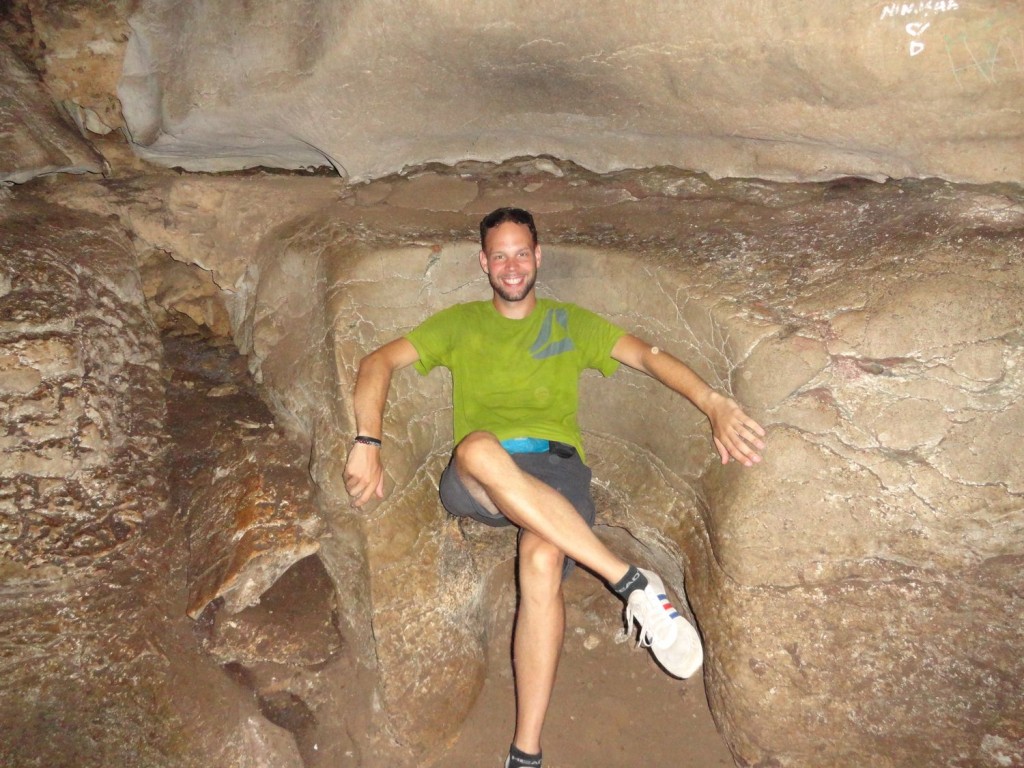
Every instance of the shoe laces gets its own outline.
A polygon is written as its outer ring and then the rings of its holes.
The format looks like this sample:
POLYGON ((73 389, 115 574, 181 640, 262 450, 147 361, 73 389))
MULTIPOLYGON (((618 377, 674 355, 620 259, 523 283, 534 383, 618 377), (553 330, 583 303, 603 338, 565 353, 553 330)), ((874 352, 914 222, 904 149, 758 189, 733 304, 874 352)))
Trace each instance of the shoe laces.
POLYGON ((673 623, 673 614, 679 615, 665 597, 659 596, 656 604, 652 605, 651 596, 645 592, 644 597, 644 603, 637 612, 628 603, 626 609, 626 632, 631 632, 632 622, 635 617, 640 625, 636 647, 643 648, 651 647, 662 648, 672 645, 679 630, 673 623))

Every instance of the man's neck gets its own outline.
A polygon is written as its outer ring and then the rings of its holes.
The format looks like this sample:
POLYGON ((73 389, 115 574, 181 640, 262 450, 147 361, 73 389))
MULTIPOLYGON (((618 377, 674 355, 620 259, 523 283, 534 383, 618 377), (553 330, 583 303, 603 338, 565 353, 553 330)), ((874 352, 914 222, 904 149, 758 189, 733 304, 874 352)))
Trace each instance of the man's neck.
POLYGON ((492 303, 499 314, 508 319, 519 320, 526 318, 530 315, 537 304, 536 294, 532 291, 520 301, 512 302, 507 302, 495 293, 492 298, 492 303))

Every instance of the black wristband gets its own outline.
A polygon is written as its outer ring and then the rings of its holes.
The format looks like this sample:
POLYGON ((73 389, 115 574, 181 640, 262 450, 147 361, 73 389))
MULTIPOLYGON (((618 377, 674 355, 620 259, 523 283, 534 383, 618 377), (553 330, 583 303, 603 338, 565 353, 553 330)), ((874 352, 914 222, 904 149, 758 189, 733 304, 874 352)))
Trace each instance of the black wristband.
POLYGON ((377 447, 382 447, 382 440, 373 437, 361 435, 357 435, 354 439, 354 442, 377 447))

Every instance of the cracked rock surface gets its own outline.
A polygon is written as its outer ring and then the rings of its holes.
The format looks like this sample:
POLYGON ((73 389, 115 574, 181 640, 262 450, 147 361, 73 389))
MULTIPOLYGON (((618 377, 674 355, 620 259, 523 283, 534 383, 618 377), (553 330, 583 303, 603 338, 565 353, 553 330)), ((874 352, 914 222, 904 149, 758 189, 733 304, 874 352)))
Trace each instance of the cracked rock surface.
POLYGON ((0 343, 3 347, 0 413, 5 428, 0 463, 3 537, 0 550, 0 763, 12 766, 65 765, 253 765, 261 756, 277 755, 286 766, 295 743, 237 695, 214 664, 199 653, 179 607, 183 548, 168 512, 169 479, 164 462, 165 409, 159 337, 146 309, 133 250, 124 229, 108 218, 41 204, 38 199, 5 200, 0 223, 0 343), (197 691, 203 691, 202 706, 190 705, 197 691))
POLYGON ((1022 196, 1014 187, 963 188, 937 181, 877 184, 851 180, 816 185, 722 182, 667 169, 598 176, 542 159, 493 166, 465 163, 450 172, 434 169, 354 187, 329 179, 266 176, 134 179, 97 188, 63 186, 55 195, 67 202, 116 210, 149 243, 212 272, 239 342, 281 421, 308 446, 330 536, 319 553, 337 585, 342 619, 358 646, 372 648, 380 703, 375 751, 401 761, 439 756, 467 713, 484 674, 488 598, 485 575, 512 554, 512 538, 447 522, 436 500, 436 478, 451 446, 446 377, 403 371, 393 384, 385 437, 390 496, 367 514, 349 509, 340 474, 352 428, 346 402, 359 356, 443 306, 488 295, 467 233, 498 202, 524 205, 538 213, 546 252, 541 292, 589 306, 687 360, 716 387, 733 392, 770 431, 766 462, 752 471, 717 465, 701 414, 643 377, 624 371, 609 379, 585 378, 583 423, 601 494, 601 521, 641 541, 642 559, 664 570, 677 593, 685 589, 708 648, 705 678, 716 719, 739 764, 814 765, 908 764, 945 760, 965 767, 1020 753, 1020 611, 1022 542, 1021 473, 1006 447, 1021 430, 1022 196), (282 201, 239 241, 220 223, 211 230, 196 213, 217 206, 219 223, 251 215, 260 200, 282 201))

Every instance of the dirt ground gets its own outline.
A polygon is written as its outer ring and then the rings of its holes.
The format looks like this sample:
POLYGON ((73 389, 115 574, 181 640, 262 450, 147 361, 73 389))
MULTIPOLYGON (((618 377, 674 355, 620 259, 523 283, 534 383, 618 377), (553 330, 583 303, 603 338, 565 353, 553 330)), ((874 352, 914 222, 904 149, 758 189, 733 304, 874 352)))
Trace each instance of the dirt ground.
MULTIPOLYGON (((623 636, 622 604, 593 576, 577 568, 565 584, 567 628, 559 674, 543 740, 545 768, 631 768, 638 765, 653 768, 712 768, 735 765, 713 722, 700 675, 681 681, 664 674, 646 650, 635 648, 635 631, 631 639, 623 636)), ((458 741, 437 765, 449 768, 501 767, 514 727, 513 683, 509 649, 514 603, 512 563, 503 565, 505 589, 502 593, 490 651, 488 675, 482 691, 458 741)))

